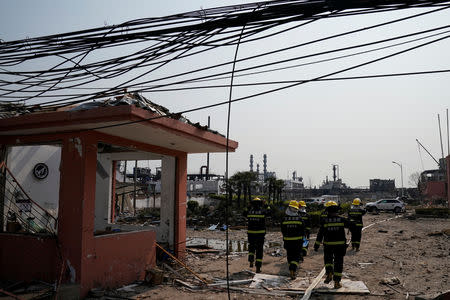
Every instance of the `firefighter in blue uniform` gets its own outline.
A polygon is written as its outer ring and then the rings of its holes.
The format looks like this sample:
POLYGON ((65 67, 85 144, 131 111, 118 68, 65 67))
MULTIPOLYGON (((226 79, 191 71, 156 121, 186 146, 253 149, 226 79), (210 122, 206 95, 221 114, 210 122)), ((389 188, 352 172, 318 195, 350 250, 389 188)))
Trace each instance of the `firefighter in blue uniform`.
POLYGON ((252 268, 255 260, 256 273, 260 273, 261 271, 263 255, 263 249, 266 230, 265 225, 265 221, 267 213, 267 209, 263 208, 263 203, 261 199, 256 196, 251 202, 250 207, 247 213, 248 227, 248 247, 249 251, 248 256, 248 260, 252 268))
POLYGON ((311 228, 311 223, 309 214, 306 211, 306 205, 305 201, 302 200, 298 202, 299 206, 299 215, 301 216, 305 231, 304 239, 303 240, 304 242, 302 246, 302 256, 306 256, 309 244, 308 245, 311 228))
POLYGON ((360 198, 355 198, 352 203, 352 205, 348 213, 348 217, 350 224, 350 228, 352 240, 351 239, 352 246, 352 250, 359 251, 361 239, 361 235, 363 226, 363 216, 366 212, 364 208, 362 207, 360 198))
POLYGON ((345 227, 349 228, 349 223, 347 219, 338 215, 339 207, 335 201, 328 201, 325 206, 326 206, 327 216, 321 219, 321 225, 314 246, 314 250, 318 251, 320 245, 323 239, 324 249, 324 261, 326 272, 326 278, 324 282, 328 283, 334 280, 334 288, 338 289, 342 287, 341 282, 343 266, 343 259, 346 253, 346 244, 345 227))
POLYGON ((290 275, 291 279, 295 279, 297 269, 302 258, 302 249, 304 230, 304 226, 302 221, 302 217, 298 213, 298 204, 296 200, 291 200, 286 210, 281 226, 281 230, 283 235, 284 247, 287 253, 287 259, 289 266, 290 275))

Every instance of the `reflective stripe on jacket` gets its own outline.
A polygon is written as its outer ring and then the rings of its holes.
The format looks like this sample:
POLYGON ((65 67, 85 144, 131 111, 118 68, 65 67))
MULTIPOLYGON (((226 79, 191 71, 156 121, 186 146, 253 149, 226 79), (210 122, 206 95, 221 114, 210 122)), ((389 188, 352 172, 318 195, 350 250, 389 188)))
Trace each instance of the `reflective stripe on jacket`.
POLYGON ((283 235, 283 240, 286 241, 301 240, 303 239, 304 231, 304 225, 302 219, 303 218, 299 215, 291 216, 285 215, 282 222, 281 226, 281 230, 283 235))
POLYGON ((328 246, 337 245, 345 245, 346 241, 345 231, 345 227, 349 227, 349 222, 347 218, 339 216, 332 216, 328 215, 328 216, 321 219, 321 225, 316 240, 316 244, 320 244, 323 240, 324 245, 330 245, 328 246))
POLYGON ((348 216, 350 223, 359 227, 362 227, 363 225, 363 216, 365 213, 366 212, 365 209, 361 208, 356 208, 354 207, 350 209, 348 213, 348 216))
POLYGON ((248 226, 248 233, 251 234, 263 234, 267 231, 265 231, 266 227, 265 225, 266 213, 265 209, 257 207, 251 207, 247 214, 248 226))

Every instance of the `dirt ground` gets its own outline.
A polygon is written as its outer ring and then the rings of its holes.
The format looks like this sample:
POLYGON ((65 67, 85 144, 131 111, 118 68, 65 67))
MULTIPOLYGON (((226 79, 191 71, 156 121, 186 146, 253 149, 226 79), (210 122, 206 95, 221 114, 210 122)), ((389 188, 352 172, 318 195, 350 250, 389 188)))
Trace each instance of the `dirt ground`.
MULTIPOLYGON (((343 278, 364 281, 372 294, 363 296, 349 295, 312 295, 311 299, 413 299, 417 296, 430 298, 450 289, 450 241, 448 236, 444 234, 436 235, 428 235, 450 228, 450 221, 446 219, 437 219, 429 218, 410 220, 401 216, 394 219, 376 224, 366 229, 363 233, 361 251, 357 253, 349 250, 344 259, 344 269, 343 278), (397 277, 401 282, 390 287, 379 282, 383 279, 397 277)), ((164 284, 155 287, 148 291, 152 299, 229 299, 226 290, 221 289, 215 290, 205 289, 197 291, 193 291, 175 284, 164 284)), ((224 253, 214 254, 197 254, 187 253, 186 264, 195 272, 207 279, 226 278, 226 261, 224 253)), ((268 232, 265 239, 275 245, 265 250, 263 262, 262 273, 288 276, 288 268, 284 249, 276 244, 281 243, 282 239, 280 232, 268 232), (282 256, 271 256, 278 251, 282 256)), ((313 279, 317 276, 323 267, 323 257, 322 246, 317 253, 311 249, 316 235, 312 234, 310 250, 299 270, 298 276, 313 279)), ((232 252, 229 257, 229 274, 237 273, 249 269, 246 252, 232 252)), ((198 238, 225 239, 225 231, 196 231, 188 229, 187 239, 198 238)), ((231 299, 285 299, 287 296, 275 296, 267 295, 268 291, 262 290, 265 295, 258 295, 231 291, 231 299)), ((367 214, 364 218, 364 226, 394 217, 393 213, 382 213, 378 215, 367 214)), ((246 230, 229 230, 229 240, 235 240, 246 241, 246 230)), ((175 268, 187 275, 179 266, 175 268)), ((196 283, 194 279, 185 279, 192 283, 196 283)), ((194 278, 190 274, 186 277, 194 278)), ((231 279, 240 279, 235 276, 231 279)))

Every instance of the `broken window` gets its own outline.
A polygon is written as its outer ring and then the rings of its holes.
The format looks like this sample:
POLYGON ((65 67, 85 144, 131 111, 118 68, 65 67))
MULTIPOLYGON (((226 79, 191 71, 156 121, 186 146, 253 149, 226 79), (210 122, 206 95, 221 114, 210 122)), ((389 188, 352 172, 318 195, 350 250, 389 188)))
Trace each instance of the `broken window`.
POLYGON ((163 242, 173 238, 174 225, 175 195, 176 188, 175 183, 175 173, 176 165, 174 157, 113 145, 98 143, 95 205, 95 235, 151 229, 157 232, 158 241, 163 242))

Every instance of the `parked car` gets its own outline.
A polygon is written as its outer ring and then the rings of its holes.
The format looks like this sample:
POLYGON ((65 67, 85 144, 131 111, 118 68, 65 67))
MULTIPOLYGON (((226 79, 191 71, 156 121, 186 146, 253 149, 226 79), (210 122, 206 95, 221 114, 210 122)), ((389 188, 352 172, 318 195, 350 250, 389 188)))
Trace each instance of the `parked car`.
POLYGON ((338 204, 340 204, 340 197, 337 195, 323 195, 319 198, 321 198, 323 204, 324 204, 329 201, 334 201, 338 204))
POLYGON ((396 213, 404 212, 406 207, 405 203, 400 200, 394 199, 381 199, 375 202, 370 202, 365 205, 366 210, 370 212, 387 211, 392 211, 396 213))
POLYGON ((325 204, 325 200, 319 197, 313 197, 311 198, 306 198, 302 199, 306 204, 307 206, 312 205, 316 205, 321 206, 325 204))

